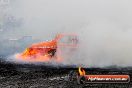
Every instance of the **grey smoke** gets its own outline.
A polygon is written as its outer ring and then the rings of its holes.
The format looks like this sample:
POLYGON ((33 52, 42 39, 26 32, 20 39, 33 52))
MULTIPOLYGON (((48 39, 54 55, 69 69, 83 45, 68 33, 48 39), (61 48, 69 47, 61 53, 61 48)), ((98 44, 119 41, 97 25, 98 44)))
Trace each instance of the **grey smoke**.
POLYGON ((17 17, 23 19, 23 26, 17 29, 20 31, 15 32, 16 36, 20 36, 29 35, 33 36, 33 38, 42 40, 51 39, 58 33, 74 33, 78 34, 80 40, 78 49, 72 56, 67 59, 66 59, 64 63, 71 64, 83 64, 87 66, 107 66, 111 65, 126 66, 132 66, 131 62, 132 60, 132 27, 132 1, 130 0, 21 0, 17 1, 13 1, 16 3, 12 5, 14 9, 15 10, 11 10, 11 13, 17 17))

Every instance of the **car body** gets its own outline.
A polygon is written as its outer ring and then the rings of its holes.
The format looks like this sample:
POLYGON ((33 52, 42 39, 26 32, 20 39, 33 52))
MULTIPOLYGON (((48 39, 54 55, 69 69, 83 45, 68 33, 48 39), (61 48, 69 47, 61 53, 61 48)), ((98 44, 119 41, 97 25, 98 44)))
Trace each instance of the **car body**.
POLYGON ((20 58, 24 60, 37 61, 48 61, 52 59, 60 61, 61 60, 59 55, 56 53, 59 51, 58 47, 62 46, 66 46, 74 48, 78 47, 77 46, 78 40, 77 35, 73 34, 57 34, 55 38, 52 40, 44 42, 37 43, 33 44, 27 48, 21 53, 16 57, 20 58))

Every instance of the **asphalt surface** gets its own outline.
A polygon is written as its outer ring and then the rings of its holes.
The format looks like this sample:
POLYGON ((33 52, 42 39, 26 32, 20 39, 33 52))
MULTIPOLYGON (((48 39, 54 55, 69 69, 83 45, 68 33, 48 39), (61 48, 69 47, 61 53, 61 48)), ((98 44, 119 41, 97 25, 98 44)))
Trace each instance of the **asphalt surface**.
MULTIPOLYGON (((77 67, 67 66, 61 67, 63 66, 51 66, 43 65, 25 64, 19 64, 11 63, 3 61, 0 61, 0 88, 132 88, 132 82, 130 81, 129 83, 119 84, 114 83, 112 84, 90 84, 80 85, 75 81, 69 81, 68 79, 68 75, 71 70, 76 71, 77 71, 77 67)), ((123 68, 115 68, 111 67, 109 68, 85 68, 87 74, 126 74, 130 75, 130 78, 132 75, 132 69, 131 67, 123 68)))

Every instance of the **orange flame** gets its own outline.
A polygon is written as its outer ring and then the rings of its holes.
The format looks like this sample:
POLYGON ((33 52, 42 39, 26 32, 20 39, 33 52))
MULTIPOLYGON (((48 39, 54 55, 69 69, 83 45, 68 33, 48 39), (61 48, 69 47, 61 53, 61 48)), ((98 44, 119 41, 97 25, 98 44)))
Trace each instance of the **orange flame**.
POLYGON ((85 70, 83 68, 79 67, 78 69, 79 73, 80 76, 84 76, 85 74, 85 70))
POLYGON ((77 42, 76 35, 70 34, 72 35, 63 34, 59 34, 55 37, 56 38, 50 41, 42 42, 33 44, 24 50, 24 52, 23 52, 18 55, 16 55, 16 58, 23 59, 21 60, 27 61, 38 62, 36 61, 41 62, 53 61, 62 62, 63 58, 60 49, 59 51, 59 47, 63 46, 67 46, 69 47, 69 46, 74 48, 77 47, 77 43, 76 45, 77 42), (66 36, 71 36, 74 38, 68 41, 72 42, 68 44, 64 44, 59 41, 62 37, 63 37, 66 36))

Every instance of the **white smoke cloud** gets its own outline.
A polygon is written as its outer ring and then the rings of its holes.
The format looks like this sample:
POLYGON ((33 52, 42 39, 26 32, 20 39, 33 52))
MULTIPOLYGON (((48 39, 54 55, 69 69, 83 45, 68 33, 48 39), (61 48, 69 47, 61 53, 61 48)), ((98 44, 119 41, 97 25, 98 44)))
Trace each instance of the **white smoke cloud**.
POLYGON ((14 7, 16 6, 15 12, 14 12, 16 16, 18 15, 24 19, 24 23, 23 28, 21 35, 24 34, 31 35, 35 38, 44 40, 53 38, 54 37, 56 33, 76 33, 79 35, 80 39, 80 44, 79 48, 76 53, 71 57, 67 59, 65 63, 78 64, 83 64, 89 66, 107 66, 111 65, 126 66, 131 66, 132 50, 132 11, 131 13, 132 5, 132 1, 130 0, 77 0, 24 0, 17 1, 18 5, 16 4, 15 3, 14 7))

